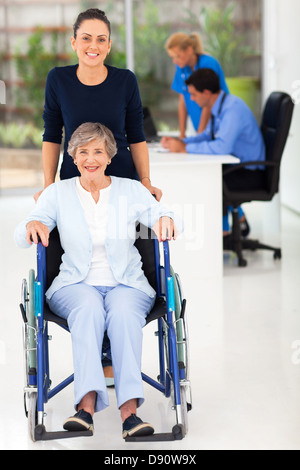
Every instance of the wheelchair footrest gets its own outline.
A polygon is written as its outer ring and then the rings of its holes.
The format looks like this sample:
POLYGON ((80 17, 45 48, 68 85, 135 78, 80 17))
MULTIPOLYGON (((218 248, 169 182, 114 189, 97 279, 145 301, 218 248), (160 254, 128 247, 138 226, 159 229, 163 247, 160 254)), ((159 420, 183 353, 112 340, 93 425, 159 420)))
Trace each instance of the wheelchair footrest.
POLYGON ((45 426, 43 425, 37 425, 34 430, 35 441, 50 440, 68 438, 89 436, 93 436, 93 432, 89 430, 85 431, 65 431, 47 432, 45 426))
POLYGON ((169 441, 180 440, 184 438, 183 434, 182 429, 180 425, 175 425, 172 430, 172 432, 166 433, 155 433, 151 435, 146 436, 126 437, 125 440, 127 442, 138 442, 169 441))

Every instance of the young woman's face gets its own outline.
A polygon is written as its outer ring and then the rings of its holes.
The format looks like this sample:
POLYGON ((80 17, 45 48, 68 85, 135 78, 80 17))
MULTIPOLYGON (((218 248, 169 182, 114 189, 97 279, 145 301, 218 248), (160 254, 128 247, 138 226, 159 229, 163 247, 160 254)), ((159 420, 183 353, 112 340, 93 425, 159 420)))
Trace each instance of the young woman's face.
POLYGON ((96 19, 83 21, 77 31, 76 38, 72 37, 71 40, 71 44, 73 49, 77 54, 79 61, 83 64, 91 66, 102 64, 109 52, 111 47, 111 42, 109 38, 109 31, 107 25, 103 22, 96 19))

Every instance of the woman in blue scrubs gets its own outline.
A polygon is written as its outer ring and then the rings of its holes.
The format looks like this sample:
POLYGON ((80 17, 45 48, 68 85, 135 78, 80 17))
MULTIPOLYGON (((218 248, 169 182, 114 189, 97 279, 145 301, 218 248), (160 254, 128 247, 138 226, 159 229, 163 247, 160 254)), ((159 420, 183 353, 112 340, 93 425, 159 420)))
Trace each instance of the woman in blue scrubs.
POLYGON ((165 45, 168 55, 172 58, 173 62, 176 66, 175 74, 172 85, 173 90, 179 93, 178 116, 179 122, 180 138, 184 138, 186 133, 187 117, 189 116, 192 122, 195 132, 199 133, 203 132, 210 119, 210 114, 205 110, 203 111, 195 102, 191 100, 185 81, 196 70, 200 68, 208 68, 214 70, 219 77, 221 89, 227 93, 229 92, 225 79, 223 71, 218 61, 214 58, 204 53, 201 39, 197 33, 186 34, 186 33, 179 32, 170 36, 165 45))

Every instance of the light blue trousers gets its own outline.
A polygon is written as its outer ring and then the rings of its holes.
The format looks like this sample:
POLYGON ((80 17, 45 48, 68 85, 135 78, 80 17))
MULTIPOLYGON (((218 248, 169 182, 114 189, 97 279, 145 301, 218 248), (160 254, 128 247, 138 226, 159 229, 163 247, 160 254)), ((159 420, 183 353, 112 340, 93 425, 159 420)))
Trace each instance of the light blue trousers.
POLYGON ((62 288, 53 294, 48 303, 52 311, 59 316, 66 319, 71 333, 74 365, 74 379, 75 409, 85 395, 91 391, 96 391, 97 395, 95 407, 95 411, 100 411, 109 405, 107 390, 101 361, 103 336, 106 329, 110 340, 116 393, 118 407, 130 399, 136 398, 139 406, 144 402, 144 395, 141 374, 142 340, 142 331, 146 317, 156 300, 139 290, 120 284, 115 287, 105 287, 91 286, 84 283, 77 283, 62 288))

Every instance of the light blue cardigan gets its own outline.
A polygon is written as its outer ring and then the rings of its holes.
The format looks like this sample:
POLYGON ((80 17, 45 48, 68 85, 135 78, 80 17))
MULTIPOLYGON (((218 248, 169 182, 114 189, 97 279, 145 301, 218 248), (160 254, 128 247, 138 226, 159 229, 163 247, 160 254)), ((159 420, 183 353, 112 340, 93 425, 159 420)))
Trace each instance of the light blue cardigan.
MULTIPOLYGON (((168 216, 174 219, 174 214, 159 203, 155 199, 145 187, 139 182, 125 178, 111 177, 111 188, 108 213, 106 240, 105 244, 108 258, 114 276, 118 283, 124 284, 141 290, 151 297, 155 297, 155 292, 149 284, 142 270, 142 265, 139 253, 134 245, 137 221, 151 228, 161 216, 168 216)), ((64 251, 59 273, 46 293, 46 298, 50 299, 54 292, 66 285, 77 283, 84 280, 90 268, 92 252, 92 240, 80 201, 75 186, 76 178, 56 182, 45 189, 39 198, 35 208, 26 219, 16 227, 14 236, 17 246, 26 248, 30 246, 26 239, 26 225, 29 221, 37 220, 48 226, 50 232, 56 225, 60 235, 61 244, 64 251)), ((182 229, 181 222, 176 218, 176 227, 179 233, 182 229)))

